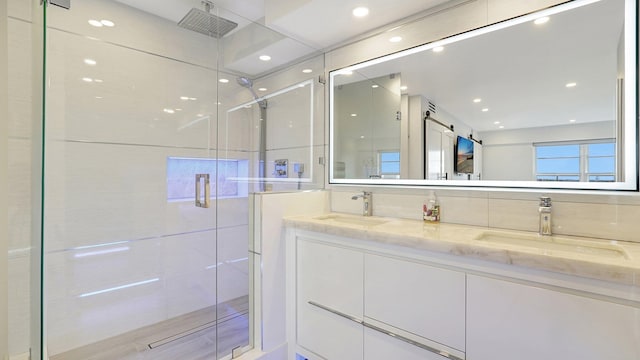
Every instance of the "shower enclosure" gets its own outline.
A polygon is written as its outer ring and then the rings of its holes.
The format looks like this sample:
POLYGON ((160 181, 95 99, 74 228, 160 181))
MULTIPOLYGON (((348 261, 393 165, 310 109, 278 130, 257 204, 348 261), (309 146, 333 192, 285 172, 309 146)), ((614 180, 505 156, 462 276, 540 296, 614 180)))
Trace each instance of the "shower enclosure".
POLYGON ((241 15, 205 0, 138 1, 134 0, 72 0, 70 9, 54 5, 67 3, 53 0, 43 9, 45 42, 43 140, 41 253, 42 257, 42 359, 214 359, 237 357, 259 344, 260 329, 254 328, 253 313, 259 309, 259 296, 252 291, 260 266, 259 255, 251 249, 249 195, 255 191, 322 188, 322 173, 315 159, 324 153, 322 126, 322 105, 317 75, 323 73, 323 60, 313 49, 256 23, 263 13, 241 15))

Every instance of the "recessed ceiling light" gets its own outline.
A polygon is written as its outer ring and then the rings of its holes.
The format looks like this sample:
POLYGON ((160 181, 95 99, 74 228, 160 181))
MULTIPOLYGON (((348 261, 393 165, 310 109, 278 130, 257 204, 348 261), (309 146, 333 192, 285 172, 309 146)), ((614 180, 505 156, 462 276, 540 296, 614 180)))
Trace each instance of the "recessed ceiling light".
POLYGON ((162 110, 166 113, 173 114, 176 112, 174 110, 169 108, 166 108, 162 110))
POLYGON ((113 27, 115 26, 114 22, 111 22, 113 21, 103 19, 103 20, 100 21, 101 24, 108 27, 113 27))
POLYGON ((176 108, 175 111, 181 111, 184 110, 180 108, 176 108))
POLYGON ((89 24, 95 27, 101 27, 105 25, 101 22, 97 20, 93 19, 92 19, 88 21, 89 24))
POLYGON ((500 124, 500 121, 495 121, 494 124, 496 125, 500 124))
POLYGON ((198 99, 194 97, 190 97, 189 100, 194 101, 196 101, 198 99))
POLYGON ((364 136, 360 136, 360 139, 364 139, 366 137, 364 136))
POLYGON ((84 59, 84 63, 88 65, 92 65, 91 66, 98 64, 97 63, 95 60, 87 58, 88 59, 84 59))
POLYGON ((480 111, 484 112, 488 112, 490 110, 488 108, 484 108, 480 111))
POLYGON ((574 123, 577 121, 574 119, 570 119, 569 121, 570 123, 574 123))
POLYGON ((476 98, 472 100, 474 101, 472 102, 477 103, 479 103, 483 100, 480 98, 476 98))
POLYGON ((578 84, 574 82, 569 82, 571 83, 567 83, 565 86, 568 88, 571 88, 576 86, 578 84))
POLYGON ((269 90, 267 88, 261 87, 263 88, 259 88, 258 90, 263 92, 269 90))
POLYGON ((405 91, 409 88, 406 86, 401 86, 400 89, 401 91, 405 91))
POLYGON ((228 83, 229 81, 228 79, 222 78, 218 80, 220 81, 218 82, 223 83, 228 83))
POLYGON ((539 25, 543 24, 549 21, 549 17, 545 16, 546 17, 541 17, 535 20, 534 19, 534 24, 539 25))
POLYGON ((101 96, 95 96, 96 99, 103 99, 103 97, 101 96))
POLYGON ((352 117, 357 117, 357 114, 356 113, 352 113, 351 116, 352 117))
POLYGON ((402 41, 402 37, 398 36, 395 36, 391 38, 390 37, 389 41, 394 43, 402 41))
POLYGON ((197 117, 201 117, 204 115, 202 114, 196 114, 197 117))
POLYGON ((377 88, 380 86, 376 84, 375 84, 371 86, 373 87, 371 88, 377 88))
POLYGON ((442 46, 439 46, 435 47, 431 50, 434 52, 439 53, 437 52, 442 52, 444 49, 444 47, 442 46))
POLYGON ((356 17, 363 17, 368 15, 369 13, 369 9, 365 7, 358 7, 354 9, 353 8, 352 15, 356 17))
POLYGON ((504 127, 505 126, 501 125, 500 124, 499 129, 504 129, 504 127))
POLYGON ((265 61, 270 61, 271 59, 272 58, 268 55, 261 55, 259 58, 260 60, 265 61))
POLYGON ((191 99, 189 97, 185 96, 181 96, 180 99, 182 100, 186 100, 184 101, 191 99))
POLYGON ((101 83, 104 81, 100 79, 95 79, 93 80, 97 83, 101 83))
POLYGON ((93 82, 93 79, 88 77, 85 77, 81 79, 84 81, 87 82, 91 83, 89 82, 93 82))
POLYGON ((303 69, 302 72, 305 73, 312 73, 313 70, 311 69, 303 69))

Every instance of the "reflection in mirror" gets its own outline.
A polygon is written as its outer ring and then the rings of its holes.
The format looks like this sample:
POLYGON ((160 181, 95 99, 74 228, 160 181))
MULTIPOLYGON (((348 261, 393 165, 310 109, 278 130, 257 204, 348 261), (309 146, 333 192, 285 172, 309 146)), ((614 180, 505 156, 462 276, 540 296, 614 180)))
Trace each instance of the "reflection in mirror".
POLYGON ((342 69, 330 73, 331 183, 352 183, 426 185, 443 185, 636 190, 636 83, 636 4, 629 0, 604 0, 600 1, 574 1, 521 17, 342 69))

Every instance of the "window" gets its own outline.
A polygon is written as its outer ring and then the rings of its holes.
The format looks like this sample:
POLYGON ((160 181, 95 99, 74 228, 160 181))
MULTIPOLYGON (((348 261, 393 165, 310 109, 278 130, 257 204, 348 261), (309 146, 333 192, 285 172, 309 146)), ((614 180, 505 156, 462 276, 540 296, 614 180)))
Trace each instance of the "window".
POLYGON ((248 160, 238 160, 198 158, 189 158, 167 157, 167 201, 181 201, 194 199, 195 179, 195 174, 210 174, 210 190, 211 198, 216 198, 216 192, 218 198, 246 196, 246 188, 235 179, 241 177, 246 177, 248 170, 248 160))
POLYGON ((545 143, 535 144, 535 172, 537 181, 613 182, 616 178, 615 171, 615 142, 612 138, 582 142, 545 143))
POLYGON ((399 151, 380 151, 379 153, 380 175, 400 175, 400 155, 399 151))

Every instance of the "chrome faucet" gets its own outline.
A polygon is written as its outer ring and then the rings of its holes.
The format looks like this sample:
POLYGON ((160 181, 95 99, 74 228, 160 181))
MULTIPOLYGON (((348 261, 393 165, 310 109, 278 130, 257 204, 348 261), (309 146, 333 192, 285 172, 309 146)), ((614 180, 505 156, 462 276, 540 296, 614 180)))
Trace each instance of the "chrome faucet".
POLYGON ((363 191, 363 193, 361 194, 356 195, 352 196, 351 200, 357 200, 358 198, 362 198, 363 200, 363 216, 372 216, 372 194, 371 192, 363 191))
POLYGON ((540 197, 539 210, 539 234, 541 235, 548 236, 552 235, 551 210, 551 198, 544 196, 540 197))

